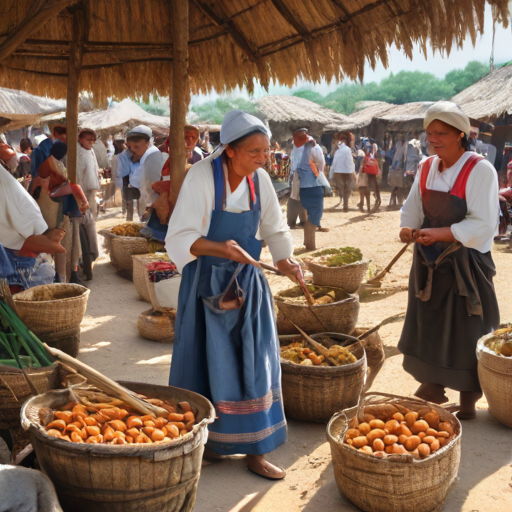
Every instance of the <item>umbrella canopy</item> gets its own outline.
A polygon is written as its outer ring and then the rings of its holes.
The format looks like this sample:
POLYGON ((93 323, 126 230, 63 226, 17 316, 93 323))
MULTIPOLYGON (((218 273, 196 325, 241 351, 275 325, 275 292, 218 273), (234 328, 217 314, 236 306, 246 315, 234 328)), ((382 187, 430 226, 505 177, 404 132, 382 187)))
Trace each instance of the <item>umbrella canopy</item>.
MULTIPOLYGON (((313 81, 350 78, 362 79, 366 62, 374 68, 379 60, 387 67, 389 45, 394 44, 411 57, 414 42, 426 50, 428 43, 436 50, 461 46, 468 33, 474 41, 483 28, 485 2, 481 0, 431 0, 425 3, 413 0, 200 0, 189 0, 189 74, 191 91, 195 93, 246 86, 250 91, 256 78, 265 86, 272 82, 290 85, 298 78, 313 81)), ((173 2, 169 0, 89 0, 81 2, 74 0, 4 0, 0 25, 0 85, 55 97, 65 97, 71 43, 75 34, 83 54, 78 89, 93 92, 96 101, 104 101, 109 97, 144 96, 154 92, 164 95, 170 93, 173 57, 173 2), (83 10, 83 23, 75 30, 72 12, 77 9, 83 10)), ((508 15, 508 0, 488 0, 506 25, 508 15)))

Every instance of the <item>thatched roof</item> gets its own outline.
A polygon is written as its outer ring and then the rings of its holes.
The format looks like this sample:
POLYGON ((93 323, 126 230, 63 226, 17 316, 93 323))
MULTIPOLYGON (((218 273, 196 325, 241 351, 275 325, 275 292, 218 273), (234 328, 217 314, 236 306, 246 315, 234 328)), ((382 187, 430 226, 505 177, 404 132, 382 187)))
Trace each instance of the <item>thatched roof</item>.
POLYGON ((400 129, 400 124, 421 121, 425 116, 427 110, 432 104, 432 102, 414 102, 401 105, 397 105, 379 101, 365 101, 357 104, 358 110, 352 114, 342 123, 333 123, 326 126, 325 132, 348 130, 358 130, 370 126, 374 121, 379 120, 385 122, 390 130, 400 129))
POLYGON ((137 125, 143 124, 151 128, 154 133, 169 133, 169 117, 160 116, 149 113, 136 104, 131 99, 127 98, 119 102, 112 102, 108 109, 104 110, 95 110, 91 112, 78 114, 79 128, 92 128, 99 136, 108 135, 120 132, 124 132, 137 125))
POLYGON ((512 115, 512 64, 494 70, 474 84, 453 97, 452 101, 458 103, 467 115, 473 119, 486 122, 492 122, 505 113, 512 115))
POLYGON ((321 124, 325 125, 336 121, 341 122, 347 121, 348 117, 309 100, 297 96, 281 95, 265 96, 257 100, 258 109, 269 122, 280 123, 294 123, 298 125, 321 124))
POLYGON ((40 118, 50 113, 61 112, 66 108, 66 100, 55 100, 43 97, 34 96, 22 91, 12 90, 4 88, 0 88, 0 131, 4 132, 17 129, 26 126, 36 124, 40 118))
MULTIPOLYGON (((246 86, 250 91, 256 78, 265 86, 274 81, 291 86, 297 78, 317 82, 322 79, 362 79, 367 61, 373 68, 379 61, 388 66, 388 47, 393 43, 411 57, 414 42, 426 51, 427 46, 448 51, 453 47, 460 47, 468 34, 474 42, 483 29, 485 2, 481 0, 352 0, 182 0, 190 3, 189 35, 189 72, 192 93, 246 86)), ((70 43, 73 37, 72 12, 77 9, 83 10, 84 29, 81 38, 84 52, 79 86, 81 90, 91 91, 98 102, 112 96, 120 98, 135 94, 146 96, 154 91, 167 96, 172 83, 173 35, 172 3, 168 0, 89 0, 78 2, 74 0, 3 0, 0 24, 0 55, 9 45, 17 49, 0 65, 0 85, 55 97, 65 97, 70 43)), ((508 23, 508 0, 488 0, 497 10, 504 24, 508 23)))
POLYGON ((262 97, 257 101, 258 109, 267 121, 272 132, 274 139, 281 141, 291 138, 294 130, 303 127, 307 127, 312 135, 319 136, 324 131, 326 126, 333 123, 342 123, 347 121, 348 117, 329 109, 323 107, 318 104, 303 98, 294 96, 278 95, 262 97))

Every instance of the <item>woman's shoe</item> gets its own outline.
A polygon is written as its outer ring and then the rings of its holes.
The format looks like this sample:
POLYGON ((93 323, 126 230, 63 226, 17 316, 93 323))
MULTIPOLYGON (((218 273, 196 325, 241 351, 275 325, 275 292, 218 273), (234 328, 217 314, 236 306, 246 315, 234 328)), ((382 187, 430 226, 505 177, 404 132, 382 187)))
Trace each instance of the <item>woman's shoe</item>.
POLYGON ((255 474, 264 478, 272 480, 277 480, 284 479, 286 475, 286 471, 282 468, 274 465, 266 460, 263 455, 247 455, 246 460, 248 469, 255 474))

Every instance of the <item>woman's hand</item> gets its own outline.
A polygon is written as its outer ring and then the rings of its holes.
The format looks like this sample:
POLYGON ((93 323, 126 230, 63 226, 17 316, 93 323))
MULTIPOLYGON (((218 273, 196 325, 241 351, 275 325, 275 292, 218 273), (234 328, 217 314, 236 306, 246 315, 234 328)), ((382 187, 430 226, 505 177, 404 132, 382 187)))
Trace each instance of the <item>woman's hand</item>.
POLYGON ((211 256, 228 259, 240 263, 250 264, 260 268, 260 263, 253 258, 234 240, 230 240, 223 242, 217 242, 208 240, 204 237, 200 237, 191 245, 190 252, 195 256, 211 256))
POLYGON ((437 242, 451 242, 455 241, 452 231, 449 227, 444 227, 442 228, 431 228, 421 229, 417 235, 416 242, 422 245, 427 246, 431 245, 437 242))
POLYGON ((400 240, 404 243, 412 243, 415 239, 415 235, 414 230, 413 230, 409 228, 402 228, 400 232, 400 240))
POLYGON ((281 273, 282 273, 295 283, 299 283, 303 278, 302 270, 300 266, 297 262, 292 259, 284 259, 277 262, 276 266, 281 273))
POLYGON ((224 257, 233 261, 240 263, 244 263, 253 265, 260 268, 260 264, 235 241, 233 240, 229 240, 224 242, 226 255, 224 257))
POLYGON ((60 243, 63 239, 65 235, 66 231, 63 229, 59 228, 55 228, 46 232, 45 235, 53 242, 60 243))

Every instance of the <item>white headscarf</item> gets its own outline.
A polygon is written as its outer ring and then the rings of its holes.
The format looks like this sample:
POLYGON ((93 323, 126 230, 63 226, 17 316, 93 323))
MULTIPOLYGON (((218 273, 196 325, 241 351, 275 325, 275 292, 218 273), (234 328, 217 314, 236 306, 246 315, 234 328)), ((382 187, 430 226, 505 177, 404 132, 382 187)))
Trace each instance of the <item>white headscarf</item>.
POLYGON ((469 119, 458 105, 449 101, 438 101, 427 110, 424 120, 424 128, 427 129, 430 123, 435 120, 439 120, 463 132, 468 136, 471 128, 469 119))
POLYGON ((270 138, 271 136, 270 130, 266 127, 262 121, 256 117, 239 110, 232 110, 226 114, 223 120, 220 133, 220 141, 222 145, 226 145, 254 131, 260 131, 270 138))

